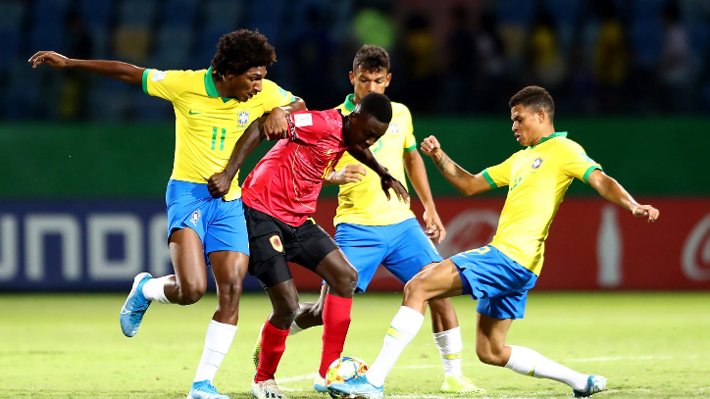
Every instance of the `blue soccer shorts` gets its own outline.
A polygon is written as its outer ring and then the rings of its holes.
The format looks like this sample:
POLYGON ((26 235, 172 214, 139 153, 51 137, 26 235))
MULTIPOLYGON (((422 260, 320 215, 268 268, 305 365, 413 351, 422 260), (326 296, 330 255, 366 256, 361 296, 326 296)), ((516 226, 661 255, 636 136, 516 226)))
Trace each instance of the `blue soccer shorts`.
POLYGON ((431 263, 443 261, 441 257, 415 218, 412 218, 396 224, 384 226, 370 226, 341 223, 336 227, 335 241, 358 272, 358 281, 356 292, 365 292, 380 263, 405 284, 425 266, 431 263))
POLYGON ((471 295, 474 300, 478 299, 477 312, 495 319, 516 319, 524 317, 527 293, 536 283, 537 275, 516 262, 491 245, 460 253, 450 258, 458 268, 463 286, 463 294, 471 295))
POLYGON ((168 221, 168 239, 173 232, 186 227, 196 231, 202 242, 206 265, 210 264, 208 254, 217 251, 228 251, 239 252, 249 255, 248 236, 242 203, 241 199, 230 201, 224 201, 220 198, 216 199, 211 196, 206 184, 170 180, 167 187, 166 198, 168 221))

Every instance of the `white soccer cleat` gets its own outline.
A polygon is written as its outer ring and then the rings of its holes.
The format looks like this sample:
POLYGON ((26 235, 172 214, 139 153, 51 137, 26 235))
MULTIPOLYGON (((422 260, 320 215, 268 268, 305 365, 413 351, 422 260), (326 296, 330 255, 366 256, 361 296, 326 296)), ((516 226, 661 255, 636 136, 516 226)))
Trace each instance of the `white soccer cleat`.
POLYGON ((590 375, 587 380, 588 386, 585 391, 581 391, 573 390, 574 396, 576 398, 584 397, 588 397, 596 393, 606 390, 607 379, 602 376, 590 375))
POLYGON ((273 379, 257 382, 252 382, 251 388, 251 392, 254 397, 258 399, 285 399, 286 397, 276 383, 277 382, 273 379))

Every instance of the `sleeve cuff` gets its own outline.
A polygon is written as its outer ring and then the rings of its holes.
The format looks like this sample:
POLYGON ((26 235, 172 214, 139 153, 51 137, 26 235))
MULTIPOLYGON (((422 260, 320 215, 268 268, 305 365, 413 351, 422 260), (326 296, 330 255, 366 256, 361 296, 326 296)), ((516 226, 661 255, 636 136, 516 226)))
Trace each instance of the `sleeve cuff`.
POLYGON ((483 170, 482 174, 489 184, 493 189, 498 187, 494 181, 490 176, 487 170, 488 169, 484 170, 483 170))
POLYGON ((404 148, 404 152, 410 152, 416 149, 417 144, 416 143, 411 146, 407 148, 404 148))
POLYGON ((593 171, 599 169, 597 170, 603 171, 602 167, 599 165, 595 165, 590 167, 589 167, 585 173, 584 172, 583 179, 582 179, 585 184, 588 184, 588 180, 587 182, 589 176, 593 171))
POLYGON ((151 69, 145 69, 142 76, 142 86, 144 93, 149 95, 148 88, 148 81, 149 71, 150 73, 151 69))

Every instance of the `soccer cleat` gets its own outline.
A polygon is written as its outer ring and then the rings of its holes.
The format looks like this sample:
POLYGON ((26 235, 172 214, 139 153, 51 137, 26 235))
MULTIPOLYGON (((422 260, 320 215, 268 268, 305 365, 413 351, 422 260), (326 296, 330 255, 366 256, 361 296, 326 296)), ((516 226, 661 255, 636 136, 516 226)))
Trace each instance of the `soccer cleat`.
POLYGON ((251 388, 251 392, 254 397, 258 399, 282 399, 286 397, 276 383, 277 382, 273 379, 257 382, 252 382, 251 388))
POLYGON ((590 375, 587 380, 588 386, 585 391, 581 391, 573 390, 574 396, 576 398, 584 397, 588 397, 596 393, 601 392, 606 390, 606 386, 607 382, 606 378, 602 376, 590 375))
POLYGON ((146 282, 153 278, 149 273, 145 272, 135 276, 132 288, 121 310, 120 319, 121 327, 124 335, 128 337, 132 337, 136 334, 138 330, 145 312, 150 305, 151 301, 145 298, 142 292, 142 288, 146 282))
POLYGON ((319 373, 316 373, 316 376, 314 380, 313 386, 314 390, 320 393, 326 393, 328 392, 326 384, 326 381, 324 377, 321 377, 319 373))
POLYGON ((262 324, 255 344, 253 350, 252 354, 252 358, 255 369, 258 369, 259 361, 259 356, 261 348, 260 344, 263 330, 264 326, 264 324, 262 324))
POLYGON ((485 392, 485 390, 476 386, 473 381, 468 378, 458 375, 446 377, 444 382, 441 387, 441 391, 447 393, 466 393, 485 392))
POLYGON ((205 380, 197 382, 193 382, 192 387, 186 399, 230 399, 230 397, 226 395, 221 395, 216 389, 210 382, 209 380, 205 380))
POLYGON ((368 381, 365 374, 351 380, 343 382, 334 382, 328 385, 327 388, 332 397, 349 398, 381 399, 383 396, 383 387, 376 387, 368 381))

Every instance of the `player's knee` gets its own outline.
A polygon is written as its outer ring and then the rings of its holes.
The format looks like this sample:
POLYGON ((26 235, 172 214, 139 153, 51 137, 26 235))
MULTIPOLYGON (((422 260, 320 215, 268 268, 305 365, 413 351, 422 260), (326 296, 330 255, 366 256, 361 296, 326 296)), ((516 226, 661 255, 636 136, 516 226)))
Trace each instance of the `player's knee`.
POLYGON ((501 367, 505 366, 506 361, 503 358, 502 353, 497 353, 493 351, 491 347, 484 345, 476 345, 476 353, 479 360, 483 363, 488 365, 501 366, 501 367))
POLYGON ((238 301, 239 298, 242 292, 242 281, 235 280, 226 283, 218 284, 218 293, 220 296, 224 296, 228 298, 233 301, 238 301))
POLYGON ((206 291, 206 285, 200 284, 188 284, 180 287, 180 296, 179 305, 190 305, 195 303, 199 301, 204 295, 206 291))
POLYGON ((297 296, 294 298, 283 298, 274 303, 272 322, 277 328, 285 329, 289 327, 298 314, 299 309, 298 298, 297 296))
POLYGON ((352 297, 357 286, 358 276, 357 270, 351 267, 344 267, 338 275, 330 281, 328 281, 330 288, 336 295, 343 297, 352 297))
POLYGON ((412 299, 428 300, 431 298, 427 295, 426 286, 426 280, 422 277, 422 273, 419 273, 407 282, 404 289, 404 296, 405 300, 412 299))

